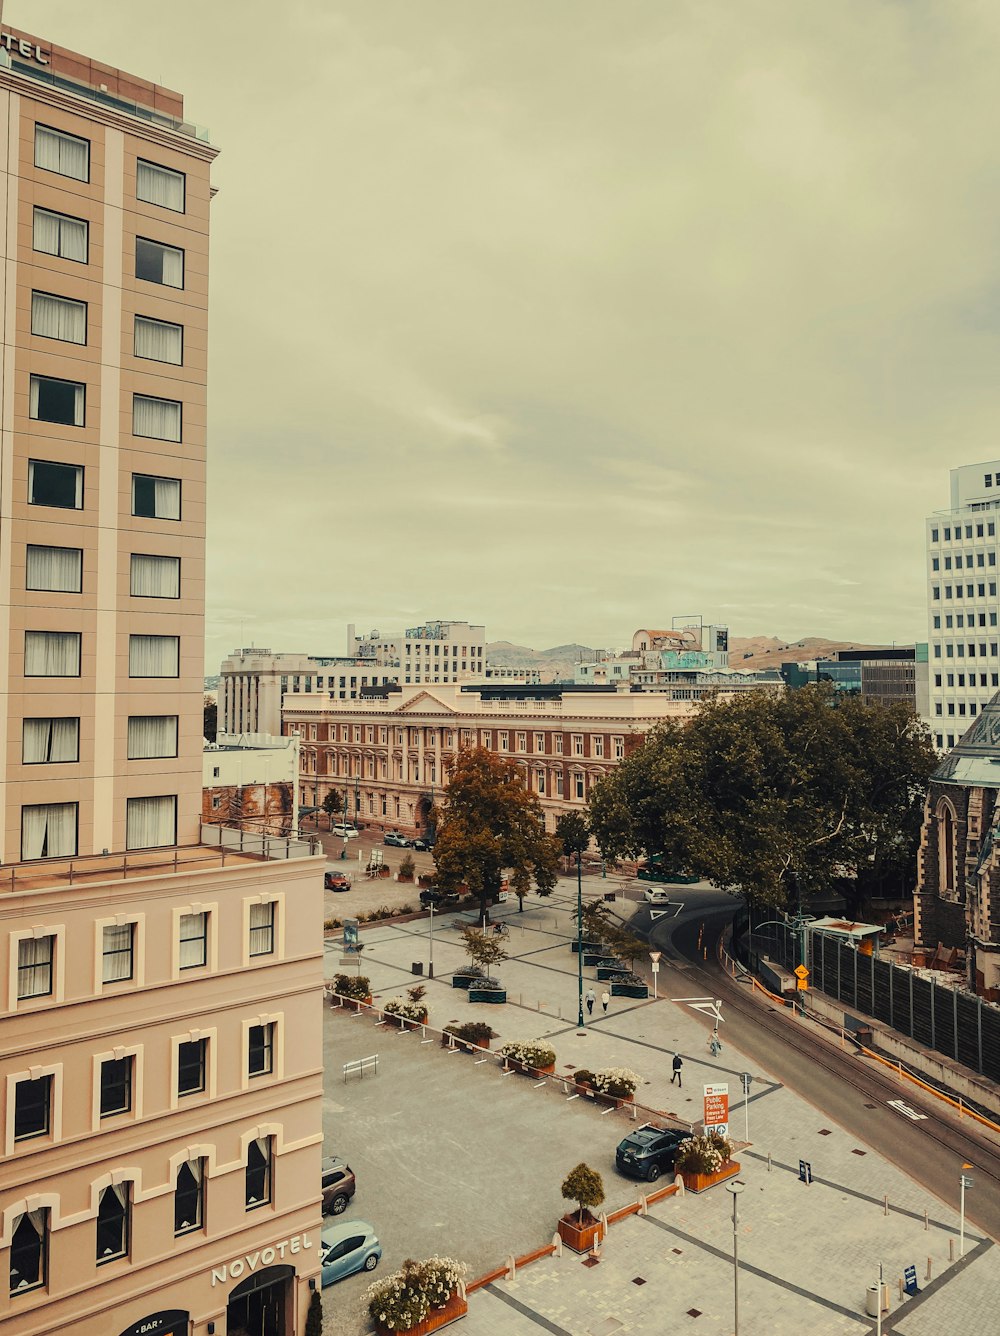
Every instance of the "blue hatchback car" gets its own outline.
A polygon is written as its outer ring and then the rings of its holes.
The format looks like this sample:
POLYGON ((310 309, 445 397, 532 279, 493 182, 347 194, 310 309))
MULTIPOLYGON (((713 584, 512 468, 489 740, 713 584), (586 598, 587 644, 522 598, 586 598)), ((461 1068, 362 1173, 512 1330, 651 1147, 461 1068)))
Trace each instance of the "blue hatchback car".
POLYGON ((322 1271, 322 1287, 327 1286, 359 1271, 373 1271, 382 1257, 382 1248, 372 1225, 362 1220, 348 1220, 329 1224, 321 1230, 320 1256, 322 1271))

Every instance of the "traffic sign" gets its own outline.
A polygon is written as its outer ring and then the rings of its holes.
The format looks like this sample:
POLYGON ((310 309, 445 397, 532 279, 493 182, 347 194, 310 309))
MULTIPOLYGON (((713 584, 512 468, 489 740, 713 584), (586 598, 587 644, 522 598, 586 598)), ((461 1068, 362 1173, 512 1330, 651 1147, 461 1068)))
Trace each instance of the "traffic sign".
POLYGON ((749 1088, 752 1082, 752 1077, 750 1073, 745 1072, 741 1074, 741 1081, 744 1094, 749 1093, 749 1088))
POLYGON ((729 1137, 729 1098, 728 1083, 704 1084, 703 1119, 705 1135, 714 1132, 723 1137, 729 1137))
POLYGON ((800 964, 793 971, 796 977, 801 980, 807 979, 809 975, 809 971, 804 964, 800 964))
POLYGON ((809 987, 808 978, 799 978, 796 982, 797 990, 803 990, 807 991, 809 987))

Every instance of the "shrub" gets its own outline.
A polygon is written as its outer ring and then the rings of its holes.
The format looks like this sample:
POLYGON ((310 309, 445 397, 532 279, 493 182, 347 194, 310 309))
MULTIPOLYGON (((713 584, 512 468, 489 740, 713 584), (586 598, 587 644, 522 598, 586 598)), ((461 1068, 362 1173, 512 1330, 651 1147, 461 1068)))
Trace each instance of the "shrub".
POLYGON ((455 974, 464 977, 476 978, 477 979, 485 977, 485 972, 482 967, 474 964, 470 964, 461 966, 454 971, 455 974))
POLYGON ((498 1033, 487 1023, 479 1021, 472 1021, 459 1024, 452 1024, 445 1027, 444 1033, 453 1035, 461 1041, 472 1043, 485 1043, 499 1037, 498 1033))
POLYGON ((594 1077, 594 1073, 587 1069, 583 1068, 577 1068, 573 1074, 573 1079, 575 1083, 586 1086, 590 1086, 594 1077))
POLYGON ((411 854, 407 852, 400 861, 398 872, 399 876, 405 878, 412 878, 415 871, 415 862, 411 854))
POLYGON ((322 1301, 319 1291, 314 1291, 311 1296, 306 1322, 304 1336, 322 1336, 322 1301))
POLYGON ((564 1199, 578 1203, 578 1224, 582 1225, 584 1221, 584 1211, 601 1205, 605 1198, 602 1176, 585 1163, 580 1162, 568 1175, 562 1184, 561 1193, 564 1199))
POLYGON ((407 997, 411 1003, 418 1003, 422 1001, 427 991, 425 985, 416 985, 407 989, 407 997))
POLYGON ((595 1092, 619 1099, 631 1098, 642 1081, 641 1076, 627 1068, 613 1068, 599 1071, 593 1074, 591 1083, 595 1092))
POLYGON ((423 1261, 406 1260, 400 1270, 370 1285, 364 1294, 370 1317, 393 1331, 405 1332, 423 1321, 433 1307, 442 1307, 456 1290, 467 1269, 464 1264, 451 1258, 435 1256, 423 1261))
POLYGON ((679 1172, 709 1174, 717 1172, 731 1157, 732 1147, 730 1141, 714 1133, 706 1135, 694 1135, 682 1142, 677 1151, 674 1168, 679 1172))
POLYGON ((535 1041, 531 1043, 525 1043, 518 1041, 513 1041, 505 1044, 497 1051, 500 1057, 512 1060, 534 1069, 554 1065, 556 1057, 555 1051, 541 1041, 535 1041))
POLYGON ((338 918, 332 917, 324 920, 324 931, 330 931, 342 927, 342 921, 338 918))
POLYGON ((366 976, 355 976, 339 973, 334 976, 333 985, 335 994, 340 996, 365 1001, 371 994, 370 979, 366 976))
POLYGON ((416 1002, 397 997, 386 1002, 381 1009, 383 1013, 421 1024, 426 1023, 428 1016, 428 1009, 426 1005, 420 1002, 416 1002))

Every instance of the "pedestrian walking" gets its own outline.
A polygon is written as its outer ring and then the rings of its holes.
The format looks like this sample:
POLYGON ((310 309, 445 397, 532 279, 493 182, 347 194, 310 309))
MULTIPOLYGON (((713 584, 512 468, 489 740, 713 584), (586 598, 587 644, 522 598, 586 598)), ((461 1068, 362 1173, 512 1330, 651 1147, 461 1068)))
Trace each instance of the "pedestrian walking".
POLYGON ((602 994, 601 999, 603 1011, 606 1015, 610 999, 610 994, 605 990, 602 994))
POLYGON ((683 1062, 679 1054, 675 1053, 673 1057, 671 1084, 675 1082, 682 1088, 682 1068, 683 1062))
POLYGON ((588 1015, 592 1015, 594 1006, 596 1001, 596 995, 592 989, 589 989, 585 999, 587 1007, 588 1015))

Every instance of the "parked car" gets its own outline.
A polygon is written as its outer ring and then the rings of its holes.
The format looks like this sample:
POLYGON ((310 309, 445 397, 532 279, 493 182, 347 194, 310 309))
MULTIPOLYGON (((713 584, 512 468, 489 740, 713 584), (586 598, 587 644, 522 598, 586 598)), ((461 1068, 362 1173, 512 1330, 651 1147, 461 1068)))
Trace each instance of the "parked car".
POLYGON ((616 1151, 616 1169, 629 1177, 642 1178, 652 1182, 659 1178, 662 1172, 673 1173, 675 1159, 678 1148, 690 1133, 679 1129, 661 1129, 647 1123, 636 1129, 620 1142, 616 1151))
POLYGON ((329 1156, 322 1159, 322 1213, 336 1215, 343 1212, 356 1190, 356 1179, 351 1167, 339 1156, 329 1156))
POLYGON ((460 898, 458 892, 446 891, 433 887, 426 887, 419 892, 419 899, 422 907, 427 908, 432 906, 436 909, 447 908, 458 904, 460 898))
POLYGON ((412 846, 415 850, 424 851, 432 851, 436 842, 434 835, 426 835, 415 838, 412 842, 412 846))
POLYGON ((359 828, 355 825, 351 823, 335 823, 331 828, 330 833, 335 836, 339 836, 342 838, 351 838, 359 836, 360 832, 359 828))
POLYGON ((669 892, 663 887, 652 886, 644 888, 643 894, 645 901, 656 904, 665 904, 669 903, 669 892))
POLYGON ((324 888, 336 892, 341 892, 350 891, 352 884, 350 879, 344 872, 336 871, 327 871, 324 875, 324 888))
POLYGON ((373 1271, 382 1257, 381 1245, 371 1224, 360 1220, 351 1220, 328 1224, 321 1230, 320 1257, 322 1272, 322 1288, 362 1270, 373 1271))
POLYGON ((412 845, 412 841, 398 832, 390 831, 385 834, 383 843, 387 846, 391 846, 401 848, 410 848, 412 845))

